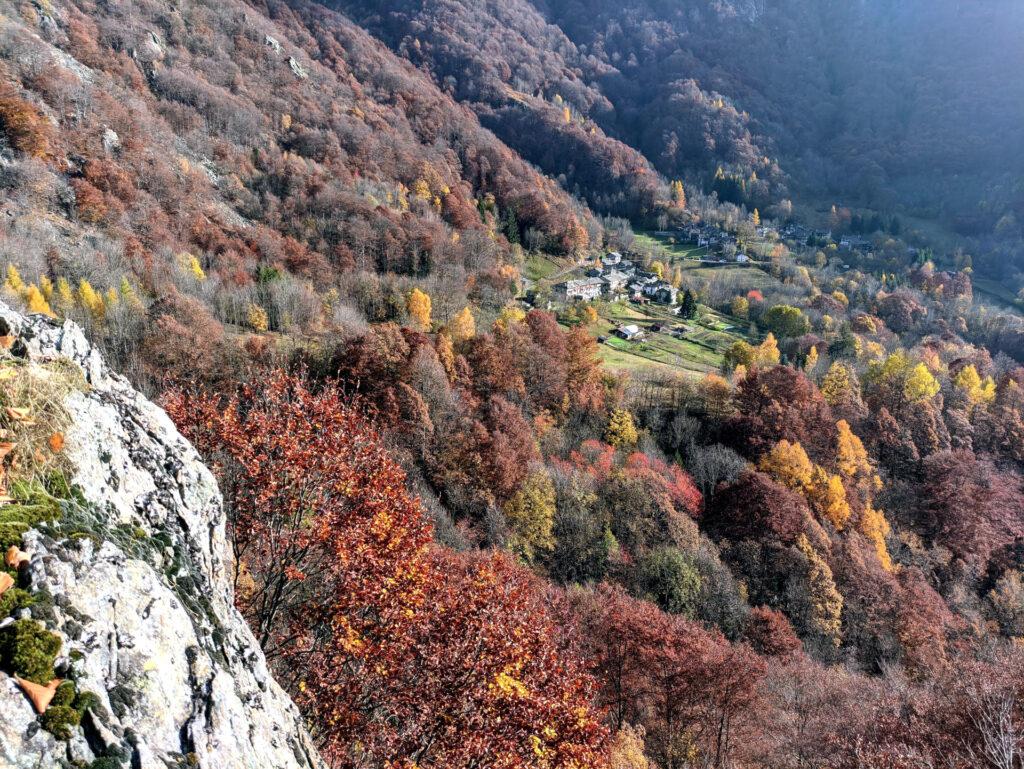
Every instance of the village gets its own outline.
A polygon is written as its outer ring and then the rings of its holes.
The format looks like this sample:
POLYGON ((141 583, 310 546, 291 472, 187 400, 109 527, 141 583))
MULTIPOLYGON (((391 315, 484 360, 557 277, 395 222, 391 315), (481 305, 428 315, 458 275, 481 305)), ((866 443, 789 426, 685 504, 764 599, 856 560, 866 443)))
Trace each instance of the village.
MULTIPOLYGON (((720 369, 725 351, 738 340, 749 338, 748 325, 743 319, 729 316, 699 303, 696 292, 681 285, 713 277, 720 270, 743 269, 752 289, 774 280, 762 269, 767 263, 752 251, 740 251, 736 236, 712 225, 702 224, 667 232, 655 232, 639 235, 630 250, 614 251, 570 265, 529 264, 522 291, 526 305, 555 311, 566 326, 578 322, 582 312, 592 318, 587 325, 601 345, 601 358, 611 369, 669 368, 700 375, 720 369)), ((778 237, 766 228, 760 237, 778 237)))
MULTIPOLYGON (((568 265, 538 257, 528 265, 522 284, 523 305, 555 311, 565 326, 577 323, 589 315, 588 327, 601 345, 601 358, 612 370, 666 367, 700 375, 720 369, 725 351, 738 340, 756 343, 761 340, 748 321, 703 304, 695 287, 728 280, 741 293, 765 289, 778 283, 771 273, 772 252, 782 243, 795 252, 818 247, 831 249, 834 253, 869 252, 873 244, 867 239, 847 234, 834 239, 832 232, 789 223, 779 228, 765 224, 746 228, 743 237, 709 222, 695 222, 672 229, 637 233, 629 249, 615 250, 568 265)), ((840 263, 838 269, 849 270, 850 264, 840 263)))

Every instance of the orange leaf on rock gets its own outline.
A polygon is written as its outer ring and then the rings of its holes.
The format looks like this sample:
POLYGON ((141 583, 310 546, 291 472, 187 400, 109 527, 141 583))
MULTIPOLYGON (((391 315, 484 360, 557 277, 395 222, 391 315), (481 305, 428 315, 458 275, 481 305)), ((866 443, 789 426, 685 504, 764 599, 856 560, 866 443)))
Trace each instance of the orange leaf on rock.
POLYGON ((58 453, 63 450, 65 443, 65 439, 63 434, 58 432, 50 436, 48 443, 50 450, 54 453, 58 453))
POLYGON ((19 569, 22 565, 30 560, 29 555, 23 551, 16 545, 11 545, 6 552, 5 559, 5 564, 10 568, 19 569))
POLYGON ((44 686, 15 676, 15 680, 32 703, 37 713, 40 714, 44 713, 52 700, 55 694, 57 687, 62 683, 62 679, 54 679, 44 686))

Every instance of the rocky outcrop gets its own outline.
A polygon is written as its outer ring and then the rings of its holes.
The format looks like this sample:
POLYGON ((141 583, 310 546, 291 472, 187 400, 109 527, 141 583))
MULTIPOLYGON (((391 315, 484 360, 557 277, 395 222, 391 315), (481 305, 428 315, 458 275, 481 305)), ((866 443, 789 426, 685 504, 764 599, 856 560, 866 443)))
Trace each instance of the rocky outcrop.
POLYGON ((99 703, 87 712, 69 740, 59 740, 39 727, 33 708, 11 678, 0 673, 0 766, 21 768, 79 766, 254 768, 313 768, 322 766, 294 705, 271 676, 261 650, 233 604, 224 516, 216 482, 193 448, 180 435, 166 414, 112 372, 74 323, 58 325, 40 316, 23 317, 0 303, 0 316, 18 338, 11 350, 37 364, 63 357, 80 366, 87 384, 70 392, 64 404, 72 419, 65 446, 81 502, 67 506, 60 522, 29 531, 24 537, 31 590, 53 599, 28 610, 64 641, 59 665, 73 672, 79 688, 95 693, 99 703))

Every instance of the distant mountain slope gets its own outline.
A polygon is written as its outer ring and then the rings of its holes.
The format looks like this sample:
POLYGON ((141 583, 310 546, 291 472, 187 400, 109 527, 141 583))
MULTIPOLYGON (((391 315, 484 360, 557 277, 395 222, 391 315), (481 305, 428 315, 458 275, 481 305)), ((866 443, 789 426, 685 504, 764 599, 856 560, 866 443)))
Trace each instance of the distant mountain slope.
POLYGON ((638 194, 627 186, 620 197, 601 197, 608 190, 623 190, 623 178, 594 171, 603 167, 642 168, 641 153, 665 178, 687 178, 719 193, 720 199, 763 208, 791 195, 825 209, 835 203, 940 220, 962 235, 986 238, 1000 221, 1017 237, 1024 197, 1017 179, 1024 168, 1024 83, 1011 75, 1024 67, 1024 8, 1007 0, 981 3, 872 0, 856 3, 798 0, 767 3, 756 0, 596 0, 511 0, 507 2, 392 0, 329 0, 434 78, 437 83, 476 111, 508 143, 549 172, 560 175, 596 208, 634 215, 638 194), (564 127, 558 115, 564 101, 581 131, 564 127))
POLYGON ((614 137, 618 124, 615 107, 600 90, 599 81, 614 72, 614 68, 582 53, 558 28, 548 24, 527 1, 469 3, 457 0, 430 3, 384 0, 369 3, 352 0, 328 0, 327 5, 340 8, 419 67, 429 72, 440 87, 473 108, 483 123, 526 158, 561 180, 564 186, 599 211, 641 220, 655 211, 657 201, 667 199, 667 185, 637 150, 614 137))
POLYGON ((787 171, 796 177, 805 191, 834 195, 875 206, 909 205, 930 216, 943 207, 958 213, 1005 182, 1008 170, 1020 171, 1024 112, 1024 85, 1012 75, 1024 66, 1024 51, 1019 43, 1024 27, 1024 7, 1008 0, 981 3, 874 0, 855 3, 797 0, 768 3, 745 0, 688 0, 679 4, 648 0, 581 2, 577 0, 536 0, 535 5, 581 49, 620 74, 601 89, 621 114, 633 114, 635 132, 629 140, 655 158, 660 121, 674 119, 665 106, 686 95, 679 84, 692 78, 704 89, 719 92, 750 116, 754 133, 769 137, 787 171))

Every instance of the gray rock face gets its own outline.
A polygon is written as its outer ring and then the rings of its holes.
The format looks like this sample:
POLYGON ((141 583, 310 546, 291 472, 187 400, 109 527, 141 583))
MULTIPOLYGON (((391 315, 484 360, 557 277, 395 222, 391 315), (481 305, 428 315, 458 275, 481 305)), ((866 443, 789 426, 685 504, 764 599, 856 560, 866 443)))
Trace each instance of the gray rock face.
POLYGON ((73 323, 58 326, 41 316, 24 317, 0 303, 0 315, 23 342, 30 361, 69 358, 83 370, 89 388, 69 394, 65 404, 75 424, 66 434, 66 451, 75 468, 73 479, 90 505, 66 517, 54 532, 30 531, 24 538, 33 590, 46 590, 55 598, 49 628, 63 637, 63 651, 77 671, 79 687, 97 694, 102 705, 87 714, 73 739, 62 743, 38 727, 33 709, 11 679, 0 672, 0 767, 56 767, 77 759, 85 765, 111 747, 125 757, 125 765, 145 769, 200 767, 215 769, 319 769, 322 765, 293 703, 270 675, 263 654, 243 619, 234 608, 223 509, 215 481, 193 448, 180 435, 166 414, 111 371, 73 323), (61 527, 88 532, 91 536, 61 537, 61 527))

